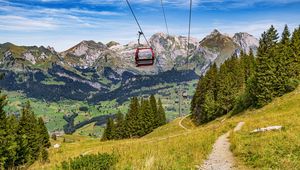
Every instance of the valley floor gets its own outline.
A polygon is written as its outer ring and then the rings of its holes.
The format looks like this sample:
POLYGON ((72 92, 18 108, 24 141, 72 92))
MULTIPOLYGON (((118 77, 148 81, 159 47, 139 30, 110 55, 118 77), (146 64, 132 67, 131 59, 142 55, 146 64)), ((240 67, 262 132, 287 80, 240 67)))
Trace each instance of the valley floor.
POLYGON ((30 167, 30 169, 57 169, 61 162, 70 158, 81 155, 101 152, 116 153, 119 158, 116 169, 189 169, 200 168, 204 161, 212 151, 213 145, 218 137, 233 129, 241 121, 246 122, 240 131, 231 134, 229 138, 231 143, 230 149, 233 152, 234 160, 238 169, 300 169, 300 88, 295 91, 275 100, 270 104, 262 109, 254 110, 249 110, 239 115, 232 117, 223 117, 205 125, 195 127, 189 118, 183 119, 179 118, 162 127, 158 128, 152 133, 140 139, 130 139, 126 140, 102 142, 98 139, 83 137, 78 135, 64 136, 70 143, 63 142, 63 138, 60 138, 56 141, 52 141, 52 145, 57 143, 62 146, 58 149, 50 148, 50 163, 43 164, 37 163, 30 167), (252 134, 251 131, 257 128, 266 127, 276 125, 280 125, 285 128, 280 131, 274 131, 252 134))

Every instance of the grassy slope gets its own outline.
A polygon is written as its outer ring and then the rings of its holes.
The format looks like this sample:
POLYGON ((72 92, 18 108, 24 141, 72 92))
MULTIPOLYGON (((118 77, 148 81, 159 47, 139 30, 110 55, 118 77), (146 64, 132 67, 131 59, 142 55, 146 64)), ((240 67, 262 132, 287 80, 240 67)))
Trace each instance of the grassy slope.
POLYGON ((76 140, 74 143, 63 143, 61 138, 52 144, 59 143, 63 146, 59 149, 50 148, 50 163, 42 165, 37 163, 30 168, 35 169, 45 168, 46 169, 53 169, 64 160, 82 154, 102 152, 116 152, 119 156, 119 161, 117 165, 117 169, 194 169, 195 165, 200 165, 210 152, 213 144, 218 136, 231 129, 240 121, 245 121, 246 123, 242 130, 236 133, 231 136, 232 148, 240 167, 246 167, 250 169, 300 169, 300 105, 300 87, 296 91, 276 100, 269 105, 259 110, 251 110, 230 119, 221 118, 210 123, 199 127, 194 127, 189 120, 182 121, 184 125, 190 127, 189 132, 178 126, 180 118, 164 126, 157 129, 152 133, 140 139, 135 139, 115 141, 101 142, 97 139, 73 135, 65 137, 76 140), (252 134, 249 132, 256 128, 263 127, 273 125, 282 125, 286 128, 282 131, 272 132, 267 132, 259 134, 252 134))
POLYGON ((73 143, 63 143, 61 137, 57 142, 52 141, 53 144, 58 143, 63 146, 59 149, 50 148, 50 163, 44 165, 37 163, 30 168, 34 169, 38 169, 42 168, 47 169, 53 169, 63 161, 71 157, 77 156, 81 154, 104 152, 116 152, 119 156, 119 161, 117 165, 117 169, 189 169, 194 168, 195 165, 199 165, 209 153, 216 138, 221 134, 233 127, 235 123, 234 124, 228 123, 224 124, 219 121, 216 121, 201 128, 195 128, 190 131, 186 131, 178 126, 179 119, 176 120, 167 125, 161 127, 143 138, 117 141, 112 141, 102 142, 98 139, 89 138, 75 135, 66 137, 76 141, 73 143))
POLYGON ((233 145, 231 147, 234 153, 238 158, 238 161, 254 169, 300 169, 300 86, 297 90, 280 98, 276 99, 270 104, 262 109, 249 111, 248 111, 237 118, 246 122, 246 123, 242 130, 239 133, 232 135, 231 140, 233 145), (257 128, 270 126, 274 126, 279 124, 285 128, 281 131, 266 132, 257 134, 252 134, 249 132, 257 128))

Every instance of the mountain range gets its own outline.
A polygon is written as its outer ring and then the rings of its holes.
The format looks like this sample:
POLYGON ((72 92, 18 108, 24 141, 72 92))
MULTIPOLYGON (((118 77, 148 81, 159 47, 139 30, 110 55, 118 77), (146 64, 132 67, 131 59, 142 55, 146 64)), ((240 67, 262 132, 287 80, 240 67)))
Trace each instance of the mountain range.
POLYGON ((258 46, 258 39, 247 33, 237 33, 232 37, 215 30, 201 41, 192 37, 189 46, 191 50, 187 52, 187 38, 182 36, 175 36, 158 33, 152 35, 149 41, 156 55, 156 60, 154 65, 149 67, 135 67, 134 56, 135 50, 139 45, 135 42, 131 42, 125 45, 112 41, 106 44, 100 42, 88 41, 83 41, 68 50, 61 52, 57 52, 51 47, 23 46, 19 46, 9 43, 0 44, 0 71, 5 73, 4 80, 0 81, 0 87, 9 91, 22 91, 29 97, 51 101, 58 101, 63 99, 82 100, 94 103, 101 101, 117 99, 117 101, 121 103, 132 96, 140 94, 151 94, 156 92, 161 89, 168 88, 170 83, 182 83, 197 79, 208 69, 211 63, 215 62, 219 65, 234 54, 239 54, 240 51, 248 52, 251 48, 255 53, 258 46))

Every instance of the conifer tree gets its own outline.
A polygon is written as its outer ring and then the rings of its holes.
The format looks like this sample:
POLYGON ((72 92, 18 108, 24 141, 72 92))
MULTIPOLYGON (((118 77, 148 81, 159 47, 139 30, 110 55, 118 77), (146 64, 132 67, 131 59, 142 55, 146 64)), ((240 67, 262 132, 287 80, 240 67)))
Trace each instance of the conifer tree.
POLYGON ((282 34, 282 37, 280 42, 275 50, 274 54, 273 55, 276 67, 275 76, 276 74, 276 80, 274 83, 273 81, 275 93, 275 97, 280 96, 281 96, 287 92, 289 88, 289 79, 291 78, 292 74, 291 70, 290 69, 290 65, 292 65, 293 61, 293 52, 291 46, 290 37, 290 33, 288 28, 287 25, 286 25, 282 34))
POLYGON ((150 98, 150 103, 151 111, 153 112, 154 118, 154 126, 155 128, 160 126, 160 122, 158 112, 157 103, 154 95, 151 95, 150 98))
POLYGON ((210 90, 208 90, 205 95, 204 97, 205 101, 203 105, 202 104, 203 109, 202 109, 206 116, 206 120, 203 121, 207 122, 216 118, 218 114, 218 104, 213 95, 213 92, 210 90))
POLYGON ((192 98, 191 104, 190 111, 192 114, 192 116, 191 117, 196 120, 198 116, 197 110, 196 109, 199 104, 198 101, 199 103, 198 99, 199 100, 202 88, 202 84, 203 84, 201 80, 205 77, 203 76, 202 75, 199 79, 198 83, 197 84, 195 92, 192 98))
POLYGON ((290 37, 291 35, 289 29, 287 25, 285 25, 283 33, 282 32, 281 44, 286 45, 290 45, 290 37))
POLYGON ((140 108, 139 102, 137 97, 133 97, 130 102, 128 113, 126 114, 125 121, 124 126, 125 124, 125 131, 124 135, 127 137, 132 137, 136 134, 134 133, 139 130, 138 123, 138 116, 140 108))
POLYGON ((139 121, 140 125, 140 130, 138 135, 141 136, 143 136, 153 131, 157 126, 156 122, 156 118, 152 109, 150 103, 148 99, 146 99, 141 101, 141 108, 139 121))
POLYGON ((294 30, 291 40, 291 45, 293 52, 293 60, 292 64, 291 64, 289 69, 292 74, 291 75, 292 78, 296 78, 300 79, 300 26, 294 30))
POLYGON ((115 127, 114 122, 112 118, 108 118, 105 130, 104 129, 104 133, 102 139, 103 140, 109 140, 114 139, 115 135, 114 137, 115 133, 115 127))
POLYGON ((250 49, 248 56, 249 65, 246 77, 247 80, 254 74, 255 70, 255 57, 252 49, 250 49))
POLYGON ((224 64, 221 65, 219 74, 218 85, 218 93, 217 100, 219 104, 219 109, 217 117, 218 116, 223 115, 229 112, 232 107, 234 89, 233 91, 234 81, 234 80, 231 73, 230 72, 231 67, 229 64, 230 60, 226 60, 224 64))
POLYGON ((120 110, 119 110, 116 117, 116 125, 119 126, 123 124, 124 120, 124 116, 121 112, 120 110))
POLYGON ((161 126, 167 123, 166 120, 166 116, 165 111, 162 105, 161 99, 159 99, 158 102, 158 108, 159 122, 159 126, 161 126))
POLYGON ((48 131, 42 118, 40 118, 42 117, 38 118, 38 128, 37 128, 38 130, 39 136, 40 134, 39 138, 41 146, 41 147, 45 148, 49 148, 51 146, 50 139, 49 141, 50 137, 48 131))
POLYGON ((253 83, 251 88, 250 86, 250 91, 255 93, 250 95, 254 97, 251 101, 254 101, 254 106, 259 107, 261 107, 268 103, 273 99, 276 94, 275 93, 275 88, 273 83, 276 82, 276 76, 275 72, 276 70, 276 66, 274 60, 274 54, 275 52, 274 47, 276 47, 278 36, 277 30, 272 26, 271 27, 268 31, 263 33, 261 38, 259 42, 259 49, 258 47, 256 66, 254 78, 253 83))
POLYGON ((6 112, 4 111, 4 107, 5 107, 7 103, 5 95, 1 95, 0 98, 0 169, 4 169, 13 168, 15 159, 17 145, 16 140, 16 129, 17 122, 14 116, 7 116, 6 112))
POLYGON ((7 126, 6 128, 7 122, 7 116, 5 110, 4 112, 4 108, 6 105, 6 96, 2 95, 0 97, 0 169, 4 169, 5 167, 5 163, 8 158, 7 159, 7 154, 6 156, 8 146, 7 146, 5 141, 7 137, 7 126))
POLYGON ((193 98, 192 105, 193 106, 194 104, 194 108, 192 108, 192 116, 196 119, 198 123, 205 123, 209 120, 208 117, 209 117, 205 111, 203 106, 206 102, 205 99, 206 93, 207 95, 208 90, 211 90, 213 97, 214 100, 216 100, 218 90, 217 87, 217 80, 218 74, 217 65, 214 63, 207 72, 205 76, 204 76, 199 80, 196 92, 193 98))
POLYGON ((8 134, 6 138, 7 146, 8 146, 7 151, 8 151, 7 154, 6 166, 4 166, 8 169, 13 169, 15 165, 16 156, 17 152, 18 145, 17 144, 17 133, 18 123, 17 119, 15 115, 11 115, 7 117, 7 134, 8 134))
POLYGON ((250 49, 249 54, 241 53, 240 57, 240 61, 242 68, 242 69, 244 73, 244 85, 246 85, 246 83, 251 76, 254 72, 255 60, 254 56, 253 51, 254 50, 250 49))
POLYGON ((40 147, 39 144, 39 136, 38 132, 37 119, 36 119, 34 114, 31 109, 30 103, 28 101, 23 107, 21 116, 19 121, 18 132, 17 130, 18 137, 17 142, 18 140, 18 147, 16 164, 21 165, 27 163, 31 164, 32 163, 38 158, 39 154, 40 147))
POLYGON ((124 115, 122 114, 120 110, 119 110, 116 116, 115 134, 115 139, 121 139, 125 137, 123 135, 124 131, 124 115))

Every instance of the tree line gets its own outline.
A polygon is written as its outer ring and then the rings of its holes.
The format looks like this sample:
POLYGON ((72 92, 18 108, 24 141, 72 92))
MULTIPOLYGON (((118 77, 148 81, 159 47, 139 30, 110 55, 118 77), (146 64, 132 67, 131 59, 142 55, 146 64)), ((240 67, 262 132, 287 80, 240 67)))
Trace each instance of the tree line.
POLYGON ((191 102, 191 111, 193 119, 199 124, 206 123, 216 118, 229 113, 232 114, 236 114, 250 107, 259 108, 264 106, 269 103, 275 98, 284 95, 285 93, 293 91, 298 86, 300 78, 300 26, 294 30, 292 36, 286 24, 280 40, 279 38, 277 30, 272 26, 262 34, 259 43, 256 56, 254 56, 252 49, 247 55, 243 50, 239 56, 235 54, 231 58, 227 60, 218 68, 216 64, 212 65, 205 75, 201 77, 197 85, 196 91, 191 102))
POLYGON ((18 117, 14 115, 9 115, 5 112, 4 108, 7 104, 6 96, 1 94, 0 99, 0 169, 17 169, 22 167, 26 167, 38 160, 44 161, 48 161, 48 152, 47 148, 51 146, 47 129, 42 118, 37 118, 32 110, 29 102, 25 103, 22 109, 21 115, 18 117))
POLYGON ((165 124, 166 124, 166 120, 165 111, 163 107, 160 98, 157 103, 155 96, 151 95, 149 99, 145 99, 141 98, 140 100, 136 97, 131 98, 129 108, 127 113, 125 117, 123 115, 119 110, 115 120, 111 118, 108 119, 107 123, 102 139, 103 140, 120 139, 136 137, 141 137, 152 132, 156 128, 165 124))

